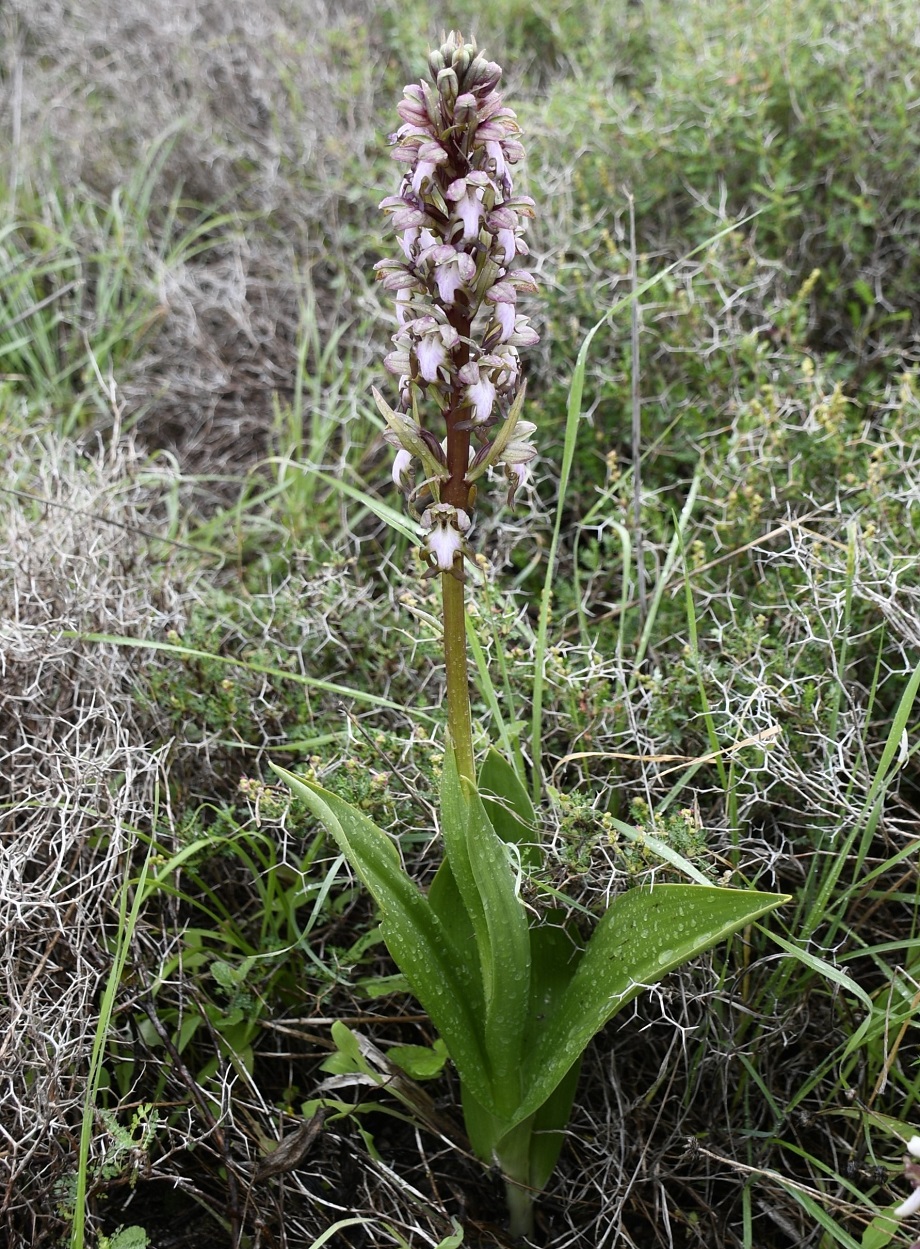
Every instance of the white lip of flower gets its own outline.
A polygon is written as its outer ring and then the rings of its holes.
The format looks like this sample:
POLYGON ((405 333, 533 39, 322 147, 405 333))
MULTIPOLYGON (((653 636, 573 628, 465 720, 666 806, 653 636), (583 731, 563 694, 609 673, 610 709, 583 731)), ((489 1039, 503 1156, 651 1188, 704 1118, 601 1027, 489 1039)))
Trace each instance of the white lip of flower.
POLYGON ((425 316, 406 323, 406 329, 414 343, 415 354, 420 376, 427 382, 434 382, 438 380, 441 368, 446 368, 448 363, 448 351, 454 347, 459 340, 459 336, 456 330, 448 324, 439 324, 433 316, 425 316))
POLYGON ((473 171, 464 178, 457 179, 447 188, 446 198, 452 205, 452 213, 463 223, 463 240, 468 241, 478 238, 480 223, 485 212, 482 196, 483 185, 488 183, 488 177, 479 171, 473 171))
POLYGON ((457 554, 462 556, 468 550, 464 535, 469 531, 472 521, 467 513, 448 504, 434 504, 422 514, 421 524, 427 531, 424 550, 430 571, 453 572, 457 554))
POLYGON ((496 387, 489 374, 475 362, 469 362, 458 372, 459 380, 465 384, 465 398, 473 406, 472 421, 478 425, 487 422, 491 416, 496 396, 496 387))
POLYGON ((412 464, 413 458, 410 452, 402 447, 395 455, 392 468, 392 479, 397 488, 407 492, 411 486, 412 464))
MULTIPOLYGON (((894 1216, 900 1218, 910 1217, 920 1210, 920 1187, 915 1187, 910 1196, 893 1211, 894 1216)), ((906 1144, 907 1153, 913 1158, 920 1159, 920 1136, 914 1135, 906 1144)), ((916 1171, 910 1164, 907 1169, 909 1176, 911 1171, 916 1171)))
POLYGON ((476 264, 471 256, 449 245, 445 245, 440 259, 435 252, 435 278, 440 298, 445 305, 452 304, 458 289, 469 286, 476 274, 476 264))
POLYGON ((420 376, 428 382, 433 382, 438 379, 440 366, 446 362, 446 350, 444 344, 436 336, 425 336, 419 340, 416 346, 416 355, 420 376))
POLYGON ((920 1188, 916 1188, 906 1200, 893 1211, 894 1216, 900 1218, 906 1218, 916 1213, 920 1208, 920 1188))

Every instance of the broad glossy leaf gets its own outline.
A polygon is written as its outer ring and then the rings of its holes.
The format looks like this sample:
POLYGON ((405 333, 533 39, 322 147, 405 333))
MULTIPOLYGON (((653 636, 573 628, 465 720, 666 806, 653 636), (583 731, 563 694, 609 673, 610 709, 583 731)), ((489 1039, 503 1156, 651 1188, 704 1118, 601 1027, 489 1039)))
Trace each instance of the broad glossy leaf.
MULTIPOLYGON (((542 923, 531 929, 532 980, 530 1014, 525 1042, 525 1053, 536 1045, 546 1023, 554 1014, 577 969, 583 953, 564 926, 565 912, 553 910, 545 915, 542 923)), ((536 1111, 532 1117, 528 1185, 538 1191, 544 1188, 554 1169, 564 1141, 581 1066, 580 1057, 573 1064, 549 1097, 536 1111)))
POLYGON ((500 1117, 515 1110, 522 1091, 522 1046, 529 1013, 530 987, 530 935, 527 914, 517 894, 517 880, 505 844, 493 830, 475 787, 460 778, 451 749, 445 755, 442 791, 442 832, 453 875, 471 919, 479 955, 485 1008, 484 1047, 493 1079, 493 1103, 500 1117))
POLYGON ((594 1034, 647 986, 789 899, 783 895, 691 885, 673 884, 632 890, 615 898, 595 930, 569 984, 533 1046, 528 1046, 527 1087, 516 1117, 523 1120, 546 1101, 582 1053, 594 1034))
POLYGON ((464 971, 470 996, 470 1006, 477 1019, 485 1020, 485 1008, 478 950, 471 920, 453 875, 449 860, 445 857, 440 864, 428 890, 429 905, 450 937, 458 958, 464 963, 464 971))
POLYGON ((464 1124, 472 1147, 477 1156, 488 1165, 494 1165, 496 1144, 509 1129, 508 1121, 499 1118, 491 1111, 485 1108, 466 1083, 461 1082, 461 1095, 464 1124))
POLYGON ((495 749, 491 748, 481 769, 479 779, 480 796, 493 828, 502 840, 519 846, 523 863, 531 867, 539 867, 542 861, 541 850, 535 842, 535 814, 529 795, 509 762, 495 749))
POLYGON ((567 1071, 548 1098, 532 1115, 528 1184, 532 1188, 540 1192, 546 1186, 554 1170, 566 1138, 565 1130, 570 1119, 581 1068, 580 1057, 567 1071))
POLYGON ((491 1082, 484 1050, 481 1024, 471 1009, 469 985, 464 964, 426 898, 404 872, 395 845, 370 819, 336 796, 272 764, 277 774, 305 801, 316 818, 322 823, 372 894, 381 912, 384 938, 394 960, 406 976, 415 994, 444 1040, 461 1077, 485 1105, 491 1105, 491 1082))
MULTIPOLYGON (((464 1120, 474 1150, 486 1162, 499 1161, 508 1175, 510 1165, 521 1169, 514 1173, 519 1181, 538 1191, 545 1187, 558 1159, 565 1138, 564 1131, 569 1119, 580 1067, 580 1060, 575 1062, 545 1103, 524 1123, 501 1119, 483 1109, 467 1089, 463 1089, 464 1120)), ((572 978, 582 954, 562 924, 564 913, 554 911, 544 917, 544 922, 530 929, 531 947, 531 992, 528 1023, 524 1041, 525 1050, 534 1043, 572 978)))

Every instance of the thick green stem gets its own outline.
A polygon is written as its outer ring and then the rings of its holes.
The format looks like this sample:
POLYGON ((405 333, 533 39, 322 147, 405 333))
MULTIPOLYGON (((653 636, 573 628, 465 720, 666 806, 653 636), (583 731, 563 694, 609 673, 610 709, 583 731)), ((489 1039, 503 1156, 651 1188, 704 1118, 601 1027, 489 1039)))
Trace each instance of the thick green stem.
POLYGON ((532 1191, 507 1178, 505 1184, 506 1198, 509 1215, 509 1232, 513 1240, 532 1238, 534 1233, 534 1195, 532 1191))
POLYGON ((459 774, 476 783, 472 740, 472 728, 469 695, 464 590, 464 584, 451 573, 441 573, 444 616, 444 646, 447 687, 448 723, 459 774))
POLYGON ((530 1185, 531 1173, 530 1157, 533 1123, 532 1117, 519 1124, 499 1142, 495 1152, 496 1159, 504 1173, 506 1199, 509 1215, 509 1231, 513 1239, 531 1238, 534 1233, 534 1201, 536 1193, 530 1185))

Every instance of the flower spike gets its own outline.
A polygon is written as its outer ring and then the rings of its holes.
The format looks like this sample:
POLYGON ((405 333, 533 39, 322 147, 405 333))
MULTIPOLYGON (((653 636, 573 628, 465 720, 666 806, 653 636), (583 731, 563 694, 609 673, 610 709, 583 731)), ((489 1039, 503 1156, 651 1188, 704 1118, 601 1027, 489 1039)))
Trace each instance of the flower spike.
POLYGON ((399 255, 376 264, 376 276, 395 299, 397 330, 384 365, 399 380, 399 403, 394 411, 375 390, 374 397, 387 425, 386 440, 397 449, 392 478, 409 495, 430 493, 434 500, 421 516, 426 533, 423 554, 430 572, 461 574, 476 494, 473 482, 491 469, 503 469, 511 500, 537 452, 529 440, 535 426, 520 419, 524 395, 518 349, 539 341, 526 316, 518 313, 518 298, 538 290, 532 274, 512 266, 528 250, 522 236, 534 208, 530 197, 514 194, 512 172, 523 156, 518 122, 498 91, 502 70, 455 30, 428 57, 430 79, 407 85, 397 109, 402 124, 392 137, 392 154, 404 170, 399 189, 380 203, 398 237, 399 255), (411 492, 413 462, 421 461, 423 484, 411 492))

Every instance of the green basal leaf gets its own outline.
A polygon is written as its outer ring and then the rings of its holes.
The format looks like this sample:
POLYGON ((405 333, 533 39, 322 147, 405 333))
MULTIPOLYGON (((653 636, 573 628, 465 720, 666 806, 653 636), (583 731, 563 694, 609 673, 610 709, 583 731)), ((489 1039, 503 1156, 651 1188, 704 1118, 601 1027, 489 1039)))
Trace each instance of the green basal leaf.
POLYGON ((535 813, 528 793, 510 763, 495 749, 491 747, 481 770, 479 780, 479 793, 493 829, 503 841, 520 846, 522 862, 528 867, 540 867, 542 858, 539 847, 535 842, 535 813))
POLYGON ((483 903, 478 890, 471 860, 468 833, 470 806, 468 794, 462 789, 453 751, 449 743, 446 747, 441 789, 441 834, 446 856, 436 876, 433 888, 439 913, 453 924, 447 930, 465 941, 471 931, 478 956, 475 964, 468 958, 468 966, 473 966, 483 991, 483 1007, 491 992, 489 933, 483 903))
POLYGON ((513 1113, 522 1093, 522 1046, 529 1013, 530 987, 530 933, 527 915, 517 893, 517 878, 504 842, 495 834, 475 787, 461 779, 451 748, 446 750, 442 789, 442 832, 453 875, 472 922, 479 957, 485 1009, 484 1046, 493 1081, 492 1103, 501 1118, 513 1113))
POLYGON ((464 975, 469 986, 471 1010, 478 1019, 484 1019, 485 1008, 478 952, 472 922, 454 877, 449 860, 444 857, 429 887, 428 894, 429 906, 440 921, 445 931, 449 933, 458 957, 464 964, 464 975))
POLYGON ((461 1095, 464 1125, 474 1152, 482 1161, 491 1166, 495 1163, 495 1154, 497 1143, 508 1129, 508 1123, 483 1107, 482 1103, 474 1096, 469 1086, 461 1082, 461 1095))
POLYGON ((395 845, 371 820, 335 795, 272 764, 273 769, 307 805, 334 840, 371 893, 382 914, 382 930, 390 953, 409 981, 413 991, 444 1040, 461 1077, 487 1107, 492 1104, 492 1084, 481 1025, 472 1008, 475 998, 465 963, 453 945, 452 939, 420 890, 404 872, 395 845))
POLYGON ((514 1119, 518 1122, 536 1111, 547 1100, 579 1058, 595 1033, 646 987, 787 900, 787 896, 702 886, 676 884, 631 890, 615 898, 595 930, 571 980, 527 1055, 526 1091, 514 1119))
POLYGON ((566 1130, 571 1114, 581 1068, 580 1057, 569 1069, 548 1098, 533 1115, 531 1121, 528 1186, 538 1192, 544 1189, 554 1170, 566 1138, 566 1130))
MULTIPOLYGON (((551 911, 546 914, 542 923, 531 929, 532 978, 530 1012, 524 1053, 534 1048, 548 1020, 552 1018, 575 974, 583 953, 564 925, 564 911, 551 911)), ((571 1066, 549 1097, 532 1116, 528 1184, 533 1189, 542 1190, 550 1178, 565 1139, 564 1133, 570 1117, 581 1064, 580 1056, 571 1066)))
MULTIPOLYGON (((513 1175, 520 1183, 536 1190, 542 1189, 550 1177, 565 1139, 564 1131, 569 1119, 580 1067, 580 1059, 573 1064, 547 1101, 524 1123, 516 1122, 514 1114, 502 1120, 483 1108, 466 1088, 462 1088, 464 1118, 470 1140, 477 1155, 489 1164, 498 1161, 506 1175, 513 1175)), ((524 1053, 532 1046, 572 978, 582 954, 563 925, 564 913, 555 911, 547 914, 543 923, 531 929, 531 988, 524 1053)))

